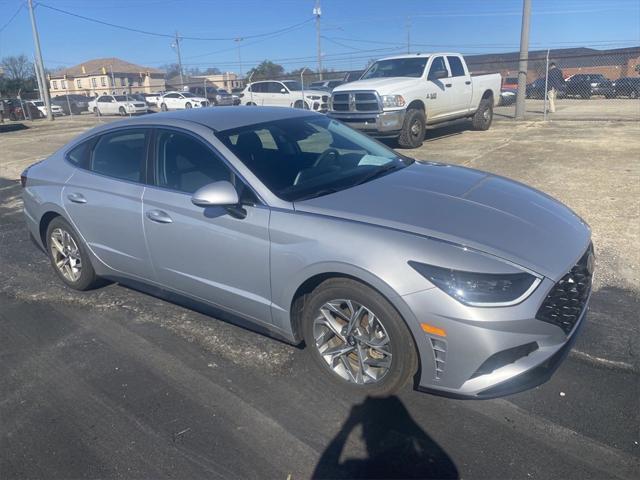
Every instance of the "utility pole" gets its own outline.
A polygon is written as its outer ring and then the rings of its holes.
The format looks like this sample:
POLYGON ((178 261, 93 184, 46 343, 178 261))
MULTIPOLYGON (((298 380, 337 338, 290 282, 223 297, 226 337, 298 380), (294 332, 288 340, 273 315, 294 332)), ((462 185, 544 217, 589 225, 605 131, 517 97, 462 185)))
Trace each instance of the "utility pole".
POLYGON ((54 119, 51 109, 51 104, 49 90, 46 83, 46 79, 44 71, 44 66, 41 52, 39 36, 34 13, 32 0, 28 0, 28 5, 32 27, 33 37, 35 49, 36 68, 39 73, 41 79, 44 96, 43 101, 44 101, 47 114, 47 119, 52 122, 54 119))
POLYGON ((238 55, 239 73, 239 77, 242 78, 243 76, 242 62, 241 55, 241 41, 244 39, 241 37, 239 37, 235 39, 236 44, 237 42, 238 52, 237 50, 238 55))
POLYGON ((516 98, 516 104, 515 119, 524 119, 525 115, 525 105, 528 64, 529 32, 530 28, 531 0, 523 0, 523 8, 521 32, 519 60, 518 87, 516 98))
POLYGON ((407 31, 407 54, 411 53, 410 52, 410 48, 411 42, 410 43, 411 24, 411 20, 409 16, 407 16, 407 21, 406 25, 407 31))
POLYGON ((184 83, 183 72, 181 55, 180 44, 180 38, 178 32, 176 31, 175 37, 175 41, 174 45, 177 53, 179 70, 180 83, 182 88, 184 87, 184 83))
POLYGON ((112 64, 109 65, 110 71, 111 80, 112 86, 112 91, 114 95, 116 93, 115 88, 116 87, 115 82, 114 74, 112 66, 112 64))
POLYGON ((35 55, 34 57, 34 72, 36 77, 39 93, 40 98, 43 102, 44 101, 44 97, 43 84, 38 71, 37 65, 35 59, 35 55))
POLYGON ((321 10, 320 0, 316 0, 315 6, 313 12, 316 18, 316 26, 317 48, 317 65, 319 76, 319 80, 323 80, 321 50, 321 30, 320 26, 321 10))

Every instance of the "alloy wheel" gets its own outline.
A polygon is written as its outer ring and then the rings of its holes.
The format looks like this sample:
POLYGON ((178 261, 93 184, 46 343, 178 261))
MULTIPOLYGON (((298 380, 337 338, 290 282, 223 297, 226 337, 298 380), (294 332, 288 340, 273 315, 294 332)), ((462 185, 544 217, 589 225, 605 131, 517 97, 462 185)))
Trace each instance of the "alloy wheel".
POLYGON ((51 232, 50 241, 50 247, 55 266, 63 276, 66 279, 71 282, 76 282, 80 278, 82 270, 82 264, 80 251, 73 237, 65 230, 61 228, 56 228, 51 232))
POLYGON ((390 338, 382 322, 369 308, 353 300, 347 299, 337 299, 325 303, 319 310, 313 324, 313 334, 316 347, 321 356, 333 372, 348 382, 358 384, 368 384, 380 382, 389 371, 392 361, 390 338))

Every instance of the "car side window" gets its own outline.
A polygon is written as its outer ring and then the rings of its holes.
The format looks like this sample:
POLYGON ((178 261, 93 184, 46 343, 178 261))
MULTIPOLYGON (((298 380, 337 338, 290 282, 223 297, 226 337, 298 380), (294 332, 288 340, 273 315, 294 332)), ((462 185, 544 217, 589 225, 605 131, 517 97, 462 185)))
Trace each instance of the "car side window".
POLYGON ((149 132, 147 129, 128 129, 102 135, 95 145, 88 170, 104 175, 119 179, 137 182, 141 182, 143 177, 146 149, 146 143, 149 132))
POLYGON ((253 84, 251 88, 251 91, 255 93, 262 93, 266 91, 264 87, 265 87, 266 84, 264 83, 256 83, 258 84, 253 84))
POLYGON ((224 162, 208 147, 202 142, 190 135, 172 130, 159 129, 156 134, 155 147, 156 156, 155 167, 155 182, 157 186, 168 188, 187 193, 193 193, 200 188, 210 183, 224 180, 233 182, 233 174, 224 162))
POLYGON ((272 93, 282 93, 282 89, 286 90, 285 86, 281 83, 277 82, 270 82, 269 85, 269 92, 272 93))
POLYGON ((447 58, 451 72, 452 77, 464 76, 465 74, 464 68, 462 62, 460 58, 456 56, 448 56, 447 58))
POLYGON ((78 145, 68 152, 66 156, 67 160, 74 165, 79 167, 86 168, 89 163, 90 156, 92 147, 95 142, 94 140, 87 140, 78 145))
POLYGON ((433 74, 437 71, 442 70, 447 71, 447 69, 444 61, 444 57, 439 56, 434 58, 430 68, 428 77, 431 78, 433 74))

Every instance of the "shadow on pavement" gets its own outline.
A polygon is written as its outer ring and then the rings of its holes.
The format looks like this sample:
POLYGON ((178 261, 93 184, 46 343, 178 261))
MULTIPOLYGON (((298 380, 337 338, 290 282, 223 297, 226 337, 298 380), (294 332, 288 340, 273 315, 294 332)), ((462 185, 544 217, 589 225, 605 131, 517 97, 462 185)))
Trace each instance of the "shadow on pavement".
POLYGON ((30 128, 22 123, 2 123, 4 124, 0 124, 0 133, 1 133, 24 130, 30 128))
POLYGON ((393 478, 459 479, 457 467, 443 449, 423 431, 421 427, 414 421, 400 399, 395 396, 381 398, 368 397, 360 404, 353 406, 347 419, 336 436, 332 440, 323 452, 311 478, 318 479, 368 478, 372 479, 393 478), (366 445, 367 457, 348 459, 341 462, 340 458, 350 434, 361 425, 362 439, 366 445))

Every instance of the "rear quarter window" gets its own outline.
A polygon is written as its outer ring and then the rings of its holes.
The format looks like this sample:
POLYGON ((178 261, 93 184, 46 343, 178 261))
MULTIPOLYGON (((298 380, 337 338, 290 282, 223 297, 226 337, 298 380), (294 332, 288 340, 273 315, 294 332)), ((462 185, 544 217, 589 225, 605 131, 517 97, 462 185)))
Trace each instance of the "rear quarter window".
POLYGON ((88 166, 92 147, 95 142, 95 139, 91 139, 83 142, 78 145, 69 151, 66 155, 66 159, 72 164, 79 167, 83 168, 87 168, 88 166))

